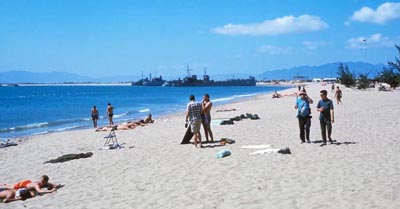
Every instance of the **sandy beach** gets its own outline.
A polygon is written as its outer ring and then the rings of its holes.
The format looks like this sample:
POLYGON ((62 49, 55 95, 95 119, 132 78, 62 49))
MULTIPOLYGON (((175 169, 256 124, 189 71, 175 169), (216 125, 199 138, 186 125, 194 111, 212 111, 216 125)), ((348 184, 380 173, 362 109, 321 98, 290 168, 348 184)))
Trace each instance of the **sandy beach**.
MULTIPOLYGON (((0 183, 12 184, 25 179, 38 180, 44 173, 50 177, 50 181, 66 185, 55 192, 27 200, 5 204, 0 202, 0 208, 181 208, 211 209, 254 208, 400 208, 400 145, 398 141, 400 137, 400 91, 380 92, 376 89, 361 91, 342 87, 343 93, 343 105, 337 105, 335 99, 335 120, 332 137, 338 143, 320 147, 321 136, 316 105, 320 98, 319 91, 323 89, 329 90, 328 97, 334 99, 330 89, 330 85, 310 84, 306 88, 309 95, 314 101, 312 109, 311 143, 300 144, 294 95, 272 100, 270 94, 263 95, 244 101, 213 107, 212 112, 213 119, 226 119, 248 113, 258 114, 261 119, 257 120, 244 119, 232 125, 213 125, 212 129, 216 140, 223 138, 234 139, 236 143, 223 146, 205 144, 206 148, 196 149, 191 144, 180 145, 184 132, 184 111, 172 115, 156 118, 156 123, 130 130, 121 130, 116 132, 119 142, 124 144, 124 148, 116 150, 100 150, 108 132, 96 132, 92 129, 33 136, 16 146, 0 149, 1 166, 0 173, 0 183), (260 145, 270 144, 277 148, 289 147, 292 154, 269 153, 262 155, 248 155, 257 150, 241 149, 245 145, 260 145), (44 162, 65 154, 93 152, 93 157, 54 164, 44 164, 44 162), (223 149, 229 149, 233 155, 220 159, 216 159, 216 153, 223 149), (233 108, 237 111, 216 112, 233 108)), ((279 93, 288 95, 298 90, 293 88, 279 93)))

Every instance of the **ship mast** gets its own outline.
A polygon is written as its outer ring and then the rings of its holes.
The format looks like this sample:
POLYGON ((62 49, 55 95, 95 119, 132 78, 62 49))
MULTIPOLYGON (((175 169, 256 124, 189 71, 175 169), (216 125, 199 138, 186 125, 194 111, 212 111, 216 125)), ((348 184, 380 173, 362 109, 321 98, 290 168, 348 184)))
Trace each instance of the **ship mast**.
POLYGON ((187 72, 189 78, 190 76, 190 72, 189 65, 187 65, 187 72))

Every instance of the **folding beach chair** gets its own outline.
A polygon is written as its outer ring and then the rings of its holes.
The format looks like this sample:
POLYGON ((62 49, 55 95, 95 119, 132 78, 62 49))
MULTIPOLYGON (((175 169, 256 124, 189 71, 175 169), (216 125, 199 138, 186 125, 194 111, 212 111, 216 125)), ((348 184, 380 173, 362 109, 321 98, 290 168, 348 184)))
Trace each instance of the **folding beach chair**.
POLYGON ((104 137, 106 140, 104 144, 104 146, 106 146, 112 144, 118 144, 117 138, 115 132, 116 129, 117 131, 117 126, 113 126, 108 136, 104 137))

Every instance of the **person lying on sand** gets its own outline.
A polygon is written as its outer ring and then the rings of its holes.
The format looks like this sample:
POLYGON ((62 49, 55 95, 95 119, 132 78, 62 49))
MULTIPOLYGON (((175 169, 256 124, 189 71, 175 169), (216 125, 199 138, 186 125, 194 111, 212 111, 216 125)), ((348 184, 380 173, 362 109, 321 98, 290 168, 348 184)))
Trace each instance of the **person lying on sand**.
POLYGON ((34 195, 27 189, 17 189, 19 190, 14 189, 10 189, 7 187, 0 187, 0 199, 1 199, 3 203, 8 203, 14 201, 20 200, 24 200, 28 198, 30 198, 34 195))
POLYGON ((127 130, 136 128, 138 126, 143 126, 147 125, 143 122, 142 122, 143 120, 139 121, 129 121, 125 123, 118 125, 118 130, 127 130))
POLYGON ((24 188, 28 189, 28 191, 33 191, 41 195, 43 194, 50 193, 51 193, 57 190, 62 185, 51 183, 49 182, 49 178, 47 175, 43 175, 39 181, 33 182, 30 180, 24 180, 17 183, 11 188, 9 189, 13 189, 16 190, 24 188), (49 190, 43 190, 43 188, 47 188, 49 190))
POLYGON ((145 126, 144 120, 139 120, 141 121, 129 121, 122 124, 120 124, 112 126, 107 126, 98 128, 95 130, 96 132, 105 131, 111 131, 114 126, 115 128, 115 130, 128 130, 136 128, 138 126, 145 126))
POLYGON ((112 127, 113 128, 114 126, 116 131, 118 129, 118 125, 114 125, 110 126, 111 125, 107 126, 100 127, 95 130, 96 132, 105 131, 111 131, 112 127))
POLYGON ((280 96, 286 96, 284 97, 291 96, 296 96, 297 98, 298 94, 299 93, 295 92, 293 93, 283 94, 280 96))

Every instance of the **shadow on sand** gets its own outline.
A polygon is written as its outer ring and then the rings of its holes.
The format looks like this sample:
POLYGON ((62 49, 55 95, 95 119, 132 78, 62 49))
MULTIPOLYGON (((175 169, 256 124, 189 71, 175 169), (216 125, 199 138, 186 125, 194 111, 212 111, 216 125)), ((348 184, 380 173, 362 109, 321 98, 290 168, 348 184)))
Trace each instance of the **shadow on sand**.
MULTIPOLYGON (((345 142, 347 141, 343 142, 338 142, 337 140, 333 140, 332 146, 333 145, 346 145, 357 144, 357 142, 345 142)), ((324 142, 321 140, 315 140, 317 141, 313 141, 310 143, 319 144, 324 142)), ((329 145, 329 142, 328 143, 329 145)))
MULTIPOLYGON (((209 141, 202 141, 202 148, 209 148, 222 147, 228 145, 229 143, 224 144, 220 143, 224 140, 214 140, 213 142, 209 141)), ((195 143, 191 142, 187 144, 192 144, 192 145, 195 143)))

